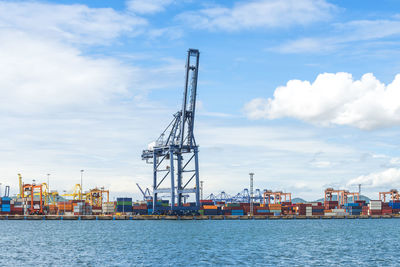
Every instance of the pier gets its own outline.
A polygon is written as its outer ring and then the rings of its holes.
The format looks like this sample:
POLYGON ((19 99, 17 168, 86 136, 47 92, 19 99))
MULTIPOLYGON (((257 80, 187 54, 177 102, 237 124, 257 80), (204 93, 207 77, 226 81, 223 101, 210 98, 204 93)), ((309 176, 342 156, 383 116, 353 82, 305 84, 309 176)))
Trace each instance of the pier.
POLYGON ((191 220, 300 220, 333 219, 383 219, 400 218, 400 214, 394 214, 392 215, 367 215, 327 216, 311 216, 293 215, 271 216, 256 215, 254 216, 225 216, 221 215, 205 216, 177 216, 155 215, 122 215, 118 216, 94 215, 84 215, 80 216, 76 215, 71 216, 53 215, 0 215, 0 220, 29 220, 33 221, 46 220, 113 220, 184 220, 182 221, 191 220))

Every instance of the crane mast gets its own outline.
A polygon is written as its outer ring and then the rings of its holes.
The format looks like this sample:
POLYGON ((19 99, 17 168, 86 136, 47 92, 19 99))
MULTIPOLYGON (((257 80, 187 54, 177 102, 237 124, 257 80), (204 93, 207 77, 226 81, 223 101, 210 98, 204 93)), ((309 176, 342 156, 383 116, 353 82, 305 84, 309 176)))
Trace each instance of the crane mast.
POLYGON ((194 135, 194 125, 196 101, 199 60, 200 52, 196 49, 189 49, 187 55, 184 87, 182 109, 174 114, 173 119, 157 140, 142 153, 142 159, 153 165, 153 213, 159 213, 165 211, 165 207, 157 206, 157 199, 159 194, 164 193, 170 194, 171 198, 171 206, 166 208, 173 211, 198 210, 200 207, 198 149, 194 135), (194 194, 196 202, 196 206, 187 207, 183 206, 184 198, 188 194, 194 194))

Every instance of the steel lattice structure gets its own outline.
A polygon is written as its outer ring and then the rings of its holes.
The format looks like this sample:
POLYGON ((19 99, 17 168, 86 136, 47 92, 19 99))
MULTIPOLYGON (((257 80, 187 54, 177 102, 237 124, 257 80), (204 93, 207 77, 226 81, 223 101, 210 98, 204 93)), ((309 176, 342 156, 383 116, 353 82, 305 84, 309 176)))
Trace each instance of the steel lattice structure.
POLYGON ((199 60, 199 51, 195 49, 189 49, 187 56, 185 81, 182 108, 181 110, 174 114, 174 118, 157 140, 154 145, 143 151, 142 155, 142 159, 149 163, 153 163, 153 213, 164 209, 156 205, 158 194, 167 193, 171 195, 171 204, 169 209, 179 211, 191 209, 196 211, 200 208, 199 175, 198 150, 194 135, 194 125, 196 101, 199 60), (185 194, 195 194, 196 207, 184 207, 183 202, 185 194))

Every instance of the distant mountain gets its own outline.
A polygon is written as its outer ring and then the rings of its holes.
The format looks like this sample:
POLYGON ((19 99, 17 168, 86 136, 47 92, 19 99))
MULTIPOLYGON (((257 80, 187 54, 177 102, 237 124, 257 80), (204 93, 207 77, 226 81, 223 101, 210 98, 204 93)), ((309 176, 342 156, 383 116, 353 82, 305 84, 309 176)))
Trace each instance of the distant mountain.
MULTIPOLYGON (((360 195, 360 200, 364 200, 368 203, 370 202, 370 198, 366 197, 368 196, 360 195)), ((332 198, 333 201, 337 201, 337 195, 333 195, 332 198)), ((324 198, 319 198, 321 199, 316 200, 316 202, 323 202, 324 200, 324 198)), ((348 200, 348 202, 353 202, 353 197, 349 197, 348 200)))
POLYGON ((301 198, 294 198, 293 200, 292 198, 292 203, 306 203, 307 201, 301 198))

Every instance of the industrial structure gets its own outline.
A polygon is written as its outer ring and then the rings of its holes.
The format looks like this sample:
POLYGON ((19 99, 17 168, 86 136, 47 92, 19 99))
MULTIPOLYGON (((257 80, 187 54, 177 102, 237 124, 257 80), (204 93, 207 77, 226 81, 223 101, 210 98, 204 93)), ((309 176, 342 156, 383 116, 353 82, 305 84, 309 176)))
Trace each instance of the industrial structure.
POLYGON ((265 190, 263 194, 263 203, 266 204, 279 204, 283 201, 284 202, 291 202, 291 193, 287 193, 280 191, 272 192, 274 191, 269 190, 265 190))
POLYGON ((182 109, 174 114, 174 118, 154 144, 149 145, 148 149, 143 151, 142 155, 142 159, 153 165, 153 213, 160 213, 169 210, 173 213, 178 213, 186 210, 191 211, 199 210, 200 207, 198 147, 195 140, 194 133, 194 127, 199 61, 199 51, 195 49, 189 49, 187 56, 183 100, 182 109), (171 202, 168 207, 157 205, 159 197, 163 192, 169 194, 171 202), (195 202, 195 206, 184 206, 184 194, 194 194, 195 202))
POLYGON ((379 192, 379 200, 383 200, 383 202, 386 202, 386 196, 389 195, 391 201, 398 200, 400 199, 400 195, 397 189, 391 189, 390 191, 386 192, 379 192))
POLYGON ((347 190, 336 190, 332 188, 327 188, 325 191, 324 199, 325 203, 327 201, 333 201, 333 197, 336 193, 337 198, 335 199, 341 204, 339 205, 343 205, 348 202, 348 197, 351 196, 353 197, 353 201, 354 201, 356 197, 358 201, 359 199, 360 193, 358 192, 350 192, 347 190))

